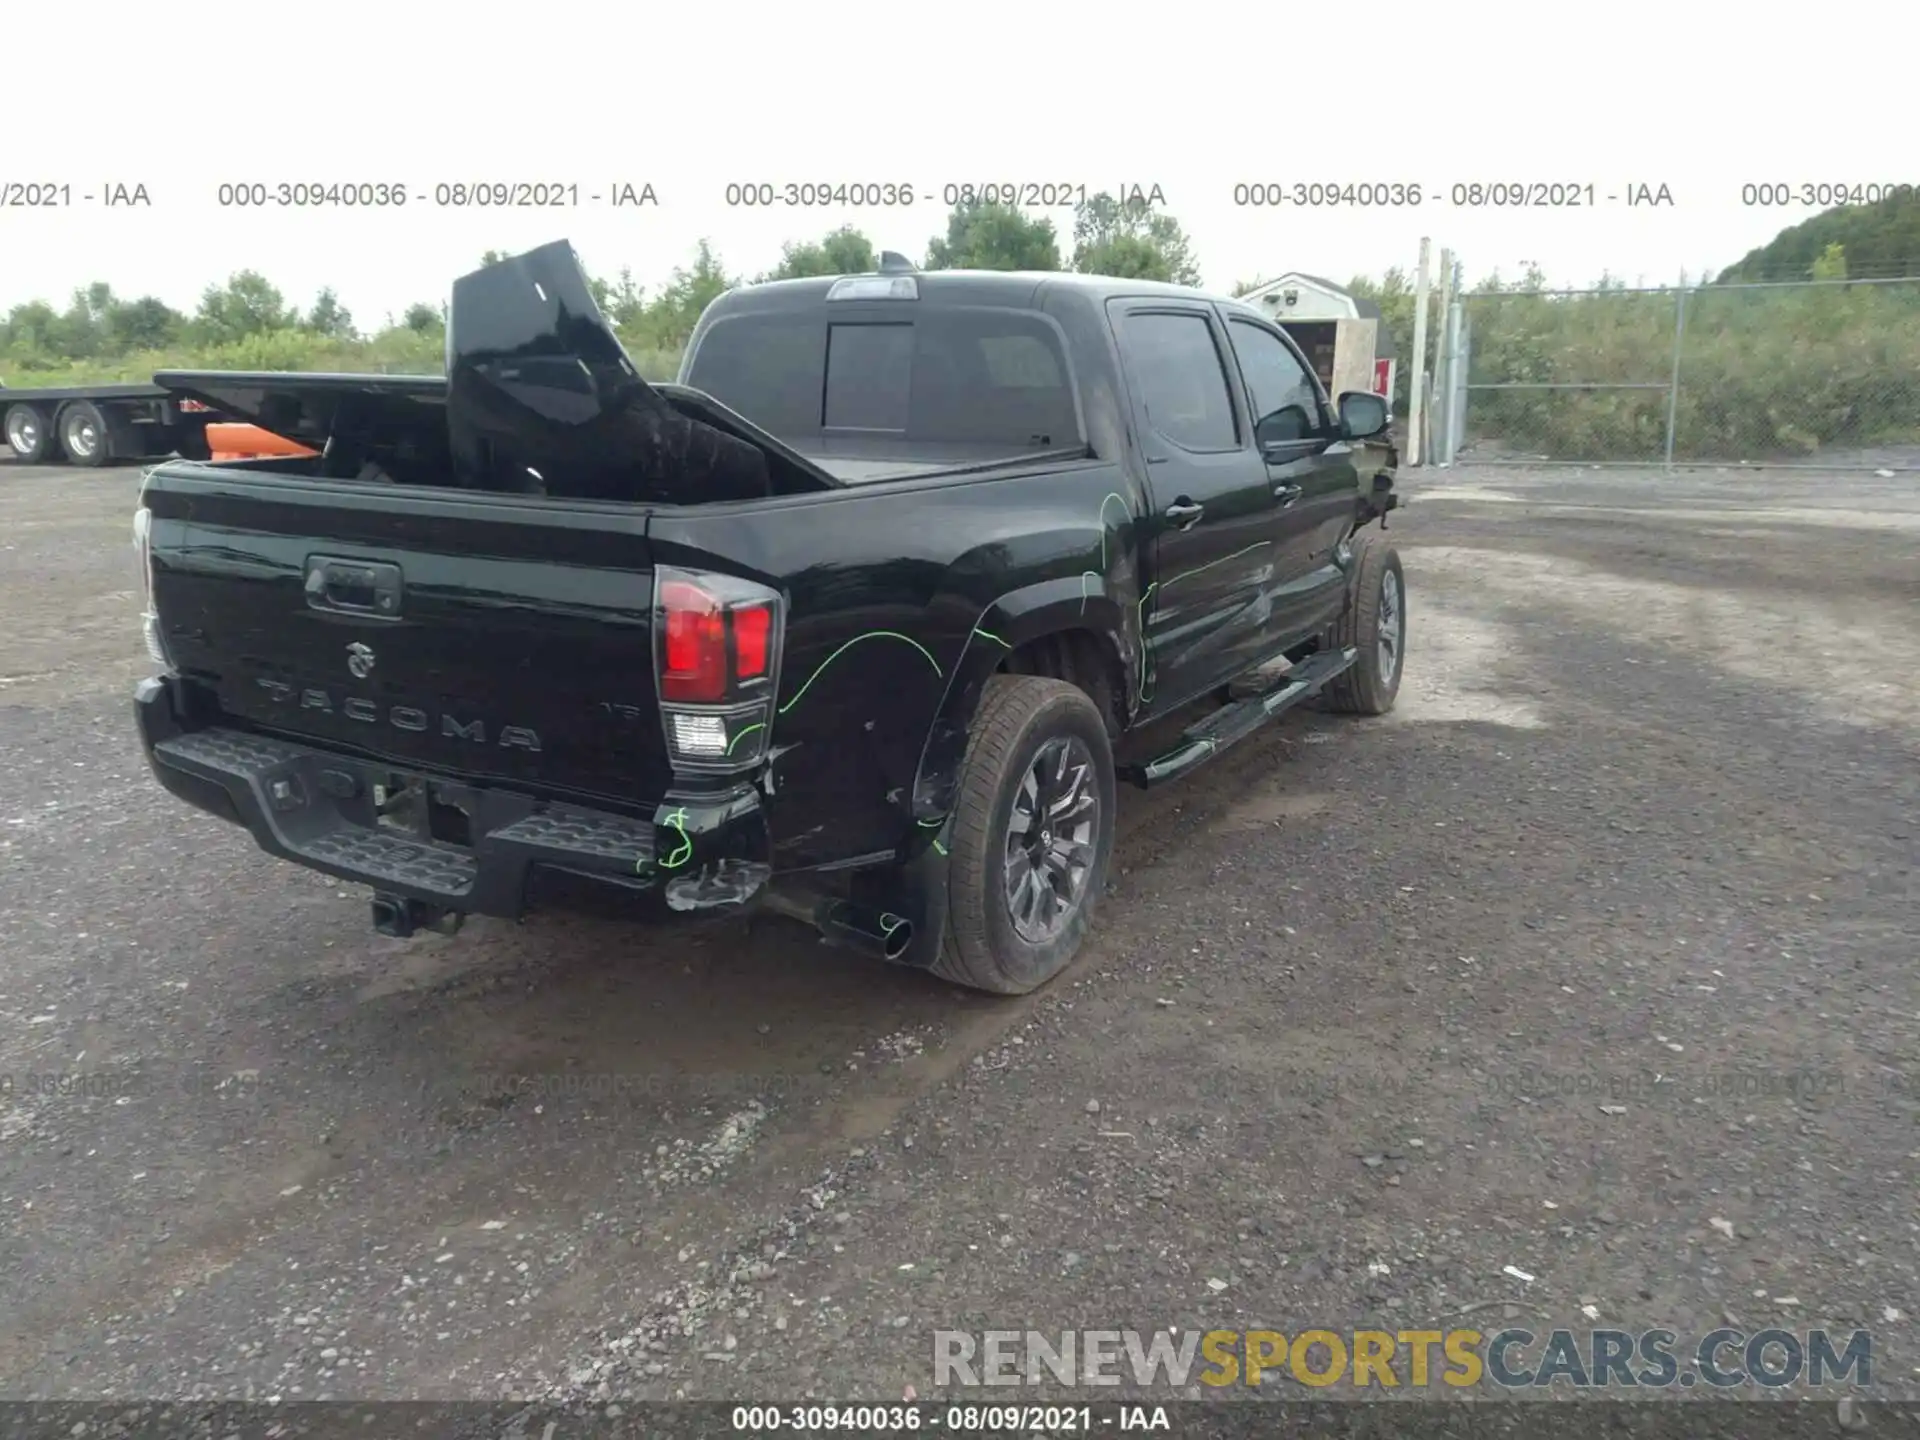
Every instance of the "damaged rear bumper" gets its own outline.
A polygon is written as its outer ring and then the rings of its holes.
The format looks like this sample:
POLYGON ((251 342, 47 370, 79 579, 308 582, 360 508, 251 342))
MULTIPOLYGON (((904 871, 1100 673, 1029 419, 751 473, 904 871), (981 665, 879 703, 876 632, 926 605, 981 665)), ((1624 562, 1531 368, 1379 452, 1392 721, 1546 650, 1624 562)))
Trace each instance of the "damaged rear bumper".
POLYGON ((660 897, 672 912, 714 912, 744 907, 758 898, 770 875, 770 837, 756 791, 744 786, 721 794, 666 797, 645 818, 555 801, 497 787, 465 784, 232 728, 184 724, 178 682, 152 677, 136 687, 135 708, 144 750, 158 782, 179 799, 249 830, 261 848, 278 857, 438 912, 519 918, 536 883, 549 874, 660 897), (419 823, 401 829, 379 814, 383 803, 417 785, 419 823), (454 816, 455 838, 446 838, 430 824, 428 815, 454 816))

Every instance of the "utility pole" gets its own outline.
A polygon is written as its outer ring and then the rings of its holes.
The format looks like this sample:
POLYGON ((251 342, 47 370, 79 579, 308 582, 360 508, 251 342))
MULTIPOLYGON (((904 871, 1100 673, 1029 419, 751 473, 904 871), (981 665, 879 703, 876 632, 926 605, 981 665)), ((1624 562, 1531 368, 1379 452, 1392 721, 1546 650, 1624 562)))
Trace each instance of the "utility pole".
POLYGON ((1431 463, 1444 463, 1449 457, 1448 434, 1451 406, 1452 357, 1448 347, 1450 305, 1454 291, 1454 261, 1450 249, 1443 247, 1440 252, 1439 302, 1435 312, 1436 323, 1434 367, 1435 413, 1427 417, 1427 428, 1433 440, 1431 452, 1422 456, 1431 463))
POLYGON ((1422 440, 1425 417, 1425 371, 1430 285, 1430 237, 1421 237, 1416 288, 1416 306, 1412 346, 1408 435, 1408 465, 1417 468, 1422 462, 1422 440))

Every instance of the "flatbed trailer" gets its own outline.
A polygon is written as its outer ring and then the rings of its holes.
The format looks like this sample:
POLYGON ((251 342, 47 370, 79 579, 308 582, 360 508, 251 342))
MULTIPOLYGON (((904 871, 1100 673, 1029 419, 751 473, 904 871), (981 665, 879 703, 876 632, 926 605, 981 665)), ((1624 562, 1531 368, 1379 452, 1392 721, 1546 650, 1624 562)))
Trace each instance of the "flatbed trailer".
POLYGON ((206 423, 223 417, 203 402, 179 397, 152 383, 121 383, 49 388, 11 388, 0 384, 0 430, 14 456, 28 464, 68 463, 91 467, 117 460, 137 460, 178 454, 187 459, 207 459, 206 423))

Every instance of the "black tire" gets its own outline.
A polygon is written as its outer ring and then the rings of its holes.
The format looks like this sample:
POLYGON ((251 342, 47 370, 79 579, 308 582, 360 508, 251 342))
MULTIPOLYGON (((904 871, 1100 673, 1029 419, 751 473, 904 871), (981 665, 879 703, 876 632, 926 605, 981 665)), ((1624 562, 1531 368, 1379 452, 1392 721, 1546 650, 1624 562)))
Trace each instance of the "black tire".
POLYGON ((1393 709, 1404 671, 1407 630, 1406 591, 1403 568, 1397 550, 1372 532, 1362 532, 1352 540, 1355 556, 1347 610, 1332 632, 1333 647, 1358 649, 1357 662, 1328 685, 1322 695, 1322 708, 1333 712, 1379 716, 1393 709), (1391 638, 1390 651, 1381 641, 1391 638))
POLYGON ((53 442, 52 430, 44 413, 34 406, 16 403, 5 411, 5 429, 7 442, 17 457, 24 463, 33 464, 44 463, 51 454, 53 442))
MULTIPOLYGON (((1063 970, 1078 952, 1104 887, 1115 833, 1115 785, 1111 747, 1103 717, 1084 690, 1047 677, 999 675, 989 681, 970 734, 948 838, 947 925, 933 972, 951 981, 991 993, 1014 995, 1032 992, 1063 970), (1009 846, 1061 858, 1055 840, 1079 850, 1071 837, 1055 837, 1044 819, 1032 848, 1015 840, 1016 800, 1026 807, 1025 782, 1044 756, 1049 772, 1064 754, 1068 782, 1077 785, 1070 804, 1089 793, 1095 801, 1084 844, 1091 854, 1084 866, 1066 865, 1070 901, 1057 910, 1057 927, 1035 925, 1023 936, 1009 894, 1009 846)), ((1060 896, 1060 886, 1044 887, 1037 877, 1021 895, 1039 906, 1031 918, 1040 921, 1047 895, 1060 896)))
POLYGON ((87 401, 77 401, 66 406, 60 413, 58 424, 61 446, 72 464, 90 468, 104 465, 111 454, 112 448, 109 431, 105 419, 97 407, 87 401))
POLYGON ((204 424, 187 425, 183 422, 180 430, 176 452, 182 459, 205 462, 212 458, 204 424))

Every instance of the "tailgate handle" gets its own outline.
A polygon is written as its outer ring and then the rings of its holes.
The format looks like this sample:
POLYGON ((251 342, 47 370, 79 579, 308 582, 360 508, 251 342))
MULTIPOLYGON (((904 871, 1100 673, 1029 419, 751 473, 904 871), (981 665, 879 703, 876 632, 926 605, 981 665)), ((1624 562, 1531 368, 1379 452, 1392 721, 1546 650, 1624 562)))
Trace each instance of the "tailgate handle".
POLYGON ((398 565, 319 556, 312 556, 307 562, 304 588, 310 608, 347 614, 398 617, 401 608, 402 580, 398 565))

